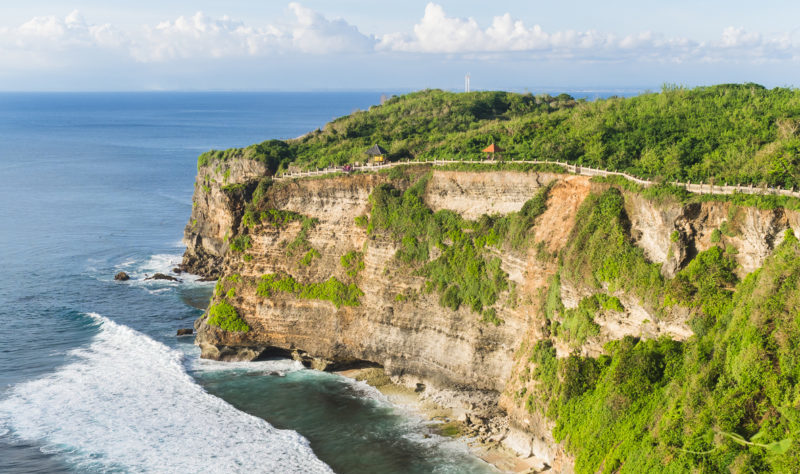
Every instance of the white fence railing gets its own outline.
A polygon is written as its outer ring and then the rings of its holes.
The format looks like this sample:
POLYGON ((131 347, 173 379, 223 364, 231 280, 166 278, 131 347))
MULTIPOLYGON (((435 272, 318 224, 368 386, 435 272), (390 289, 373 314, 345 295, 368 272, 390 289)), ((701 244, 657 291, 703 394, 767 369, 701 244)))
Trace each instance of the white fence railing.
MULTIPOLYGON (((701 183, 691 183, 671 182, 676 186, 682 187, 690 192, 700 194, 731 194, 735 193, 790 196, 800 198, 800 192, 793 189, 787 189, 764 187, 756 187, 752 185, 720 185, 701 183)), ((560 166, 568 172, 585 176, 620 176, 643 186, 651 186, 657 182, 641 179, 626 173, 592 168, 558 161, 538 160, 523 160, 511 159, 502 161, 504 163, 513 163, 543 165, 555 165, 560 166)), ((426 161, 400 161, 382 164, 368 164, 356 166, 351 165, 350 172, 354 171, 369 172, 399 166, 418 164, 431 164, 435 165, 456 164, 490 165, 500 163, 496 161, 487 160, 441 159, 435 159, 426 161)), ((273 178, 278 180, 307 177, 338 173, 347 173, 340 167, 330 167, 322 169, 284 173, 273 178)))

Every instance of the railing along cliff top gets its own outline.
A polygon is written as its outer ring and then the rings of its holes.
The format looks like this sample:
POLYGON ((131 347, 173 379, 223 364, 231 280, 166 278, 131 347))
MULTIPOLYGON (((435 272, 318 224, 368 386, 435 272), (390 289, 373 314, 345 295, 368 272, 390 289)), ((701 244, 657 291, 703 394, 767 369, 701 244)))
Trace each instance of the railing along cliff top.
MULTIPOLYGON (((477 166, 490 164, 505 163, 543 165, 555 165, 560 166, 568 172, 585 176, 619 176, 646 187, 656 184, 658 182, 646 180, 621 172, 593 168, 564 162, 543 160, 510 159, 501 161, 487 160, 443 159, 436 159, 427 161, 413 161, 409 160, 375 165, 368 164, 351 167, 350 171, 372 172, 393 167, 420 164, 444 165, 449 164, 472 164, 477 166)), ((670 184, 681 187, 692 193, 703 194, 714 194, 723 195, 736 193, 770 195, 780 195, 800 198, 800 191, 777 188, 740 185, 719 185, 702 183, 680 182, 670 182, 670 184)), ((277 180, 307 177, 338 173, 347 173, 340 166, 314 170, 295 172, 289 172, 273 177, 277 180)))

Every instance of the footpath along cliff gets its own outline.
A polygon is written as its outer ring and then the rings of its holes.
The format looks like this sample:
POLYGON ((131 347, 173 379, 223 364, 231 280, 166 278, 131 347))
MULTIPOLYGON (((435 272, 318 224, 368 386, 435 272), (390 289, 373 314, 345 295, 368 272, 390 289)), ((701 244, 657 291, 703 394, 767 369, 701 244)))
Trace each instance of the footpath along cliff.
POLYGON ((796 262, 800 215, 782 205, 733 197, 705 201, 672 189, 646 190, 613 180, 541 171, 533 167, 483 172, 416 165, 374 173, 272 181, 264 164, 242 158, 201 164, 196 182, 192 215, 185 231, 184 270, 219 279, 208 310, 195 324, 203 357, 221 360, 249 360, 271 355, 289 355, 319 370, 372 366, 437 402, 464 410, 482 438, 504 443, 524 456, 535 456, 558 472, 686 467, 791 462, 795 441, 784 441, 796 418, 784 413, 795 389, 776 379, 794 377, 789 354, 799 334, 789 319, 800 317, 796 262), (781 453, 774 456, 731 439, 743 432, 751 436, 769 429, 759 443, 781 453), (782 301, 766 301, 778 290, 786 292, 782 301), (735 409, 714 407, 722 398, 735 409), (742 341, 745 333, 760 341, 742 341))

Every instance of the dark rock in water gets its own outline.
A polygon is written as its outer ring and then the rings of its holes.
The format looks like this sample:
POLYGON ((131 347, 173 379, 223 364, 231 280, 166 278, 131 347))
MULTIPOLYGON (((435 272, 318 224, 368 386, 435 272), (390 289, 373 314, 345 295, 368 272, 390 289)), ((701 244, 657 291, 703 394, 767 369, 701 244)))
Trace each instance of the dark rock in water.
POLYGON ((216 281, 219 279, 215 277, 204 277, 197 280, 200 282, 207 282, 216 281))
POLYGON ((179 336, 192 335, 194 332, 195 331, 191 328, 181 328, 177 330, 177 336, 179 336))
POLYGON ((120 271, 115 275, 114 279, 118 281, 126 281, 130 279, 130 276, 125 272, 124 271, 120 271))
POLYGON ((167 275, 161 273, 157 273, 150 277, 148 277, 144 280, 160 280, 175 281, 179 281, 177 278, 167 275))
POLYGON ((180 274, 182 273, 182 269, 178 267, 174 267, 176 268, 173 268, 172 272, 176 274, 180 274))

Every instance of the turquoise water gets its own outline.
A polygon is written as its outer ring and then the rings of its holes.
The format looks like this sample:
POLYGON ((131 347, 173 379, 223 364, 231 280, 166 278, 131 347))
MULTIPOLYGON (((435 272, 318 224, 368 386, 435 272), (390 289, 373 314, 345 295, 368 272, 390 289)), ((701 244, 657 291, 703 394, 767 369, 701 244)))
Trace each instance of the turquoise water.
POLYGON ((278 360, 244 364, 224 364, 200 360, 191 339, 174 337, 176 328, 191 326, 210 295, 211 285, 185 275, 180 283, 143 281, 146 274, 169 271, 180 261, 182 232, 189 215, 197 155, 206 149, 246 145, 270 138, 291 138, 323 125, 332 118, 378 102, 380 93, 245 94, 241 93, 140 93, 136 94, 0 94, 0 354, 0 472, 456 472, 487 472, 491 469, 467 452, 464 444, 433 435, 426 421, 392 405, 370 387, 333 375, 306 370, 291 361, 278 360), (113 275, 123 269, 134 277, 126 283, 113 282, 113 275))

